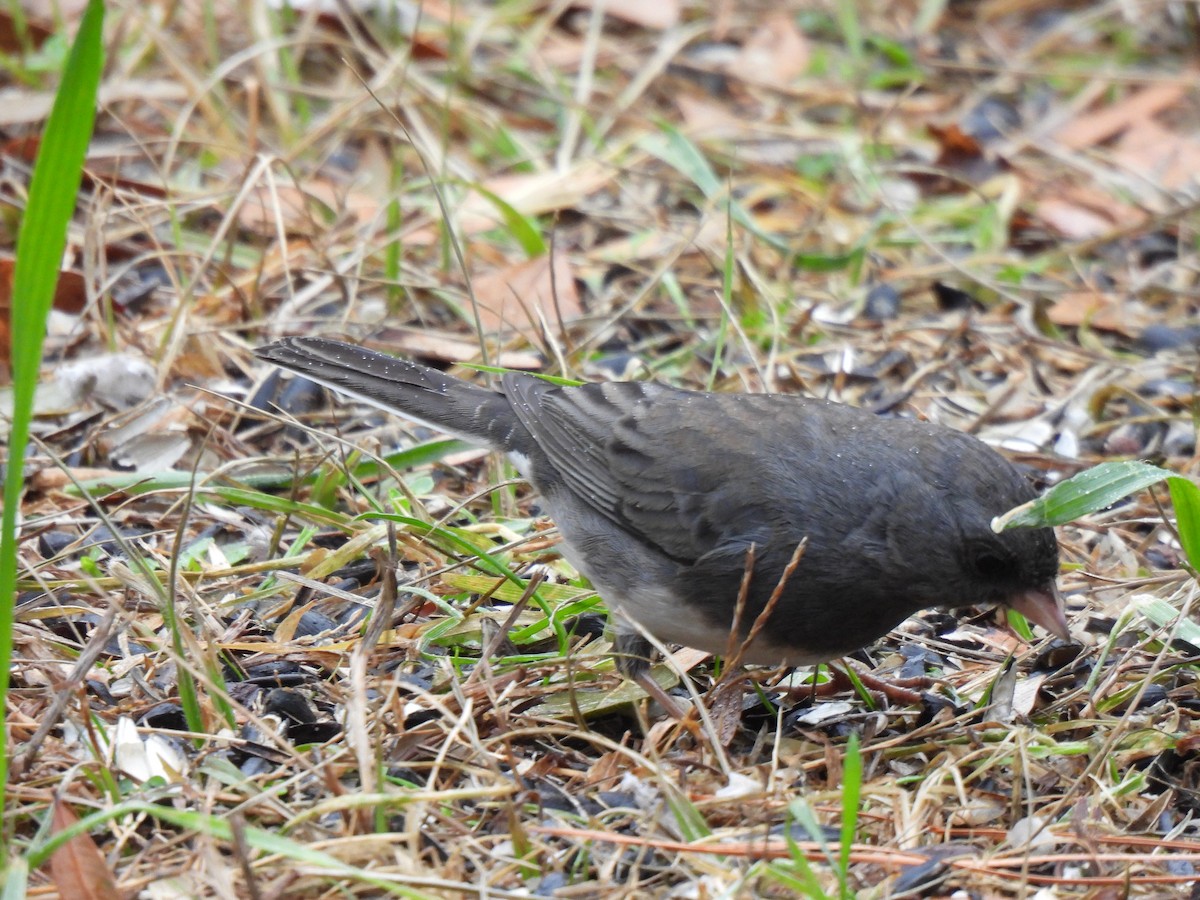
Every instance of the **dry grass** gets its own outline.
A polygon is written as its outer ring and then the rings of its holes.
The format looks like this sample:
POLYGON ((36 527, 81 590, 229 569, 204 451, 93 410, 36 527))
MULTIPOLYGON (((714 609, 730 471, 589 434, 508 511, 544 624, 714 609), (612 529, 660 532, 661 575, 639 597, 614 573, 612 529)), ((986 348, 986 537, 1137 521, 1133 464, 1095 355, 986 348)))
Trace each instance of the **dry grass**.
POLYGON ((287 392, 248 350, 284 333, 334 333, 448 366, 477 360, 577 377, 648 377, 715 389, 808 392, 892 413, 919 414, 982 435, 1055 480, 1105 458, 1147 457, 1194 476, 1197 282, 1195 5, 1131 1, 1043 11, 1011 3, 955 4, 925 28, 916 4, 688 4, 667 32, 563 5, 463 2, 400 8, 399 18, 271 11, 259 4, 111 5, 107 95, 72 242, 87 304, 52 324, 35 467, 24 507, 23 582, 8 726, 18 747, 7 828, 32 847, 50 809, 96 814, 92 847, 68 843, 76 865, 32 875, 36 895, 72 894, 72 875, 98 859, 124 891, 183 896, 953 896, 1183 896, 1198 883, 1195 590, 1157 499, 1149 494, 1059 530, 1076 648, 1025 639, 990 614, 917 616, 852 664, 878 678, 913 679, 909 704, 836 678, 815 704, 806 690, 716 691, 712 662, 684 650, 655 674, 696 712, 686 726, 666 717, 614 673, 596 617, 603 609, 554 552, 554 535, 529 492, 499 461, 304 389, 287 392), (123 354, 117 373, 67 367, 108 351, 123 354), (1002 121, 997 134, 965 137, 988 117, 1002 121))

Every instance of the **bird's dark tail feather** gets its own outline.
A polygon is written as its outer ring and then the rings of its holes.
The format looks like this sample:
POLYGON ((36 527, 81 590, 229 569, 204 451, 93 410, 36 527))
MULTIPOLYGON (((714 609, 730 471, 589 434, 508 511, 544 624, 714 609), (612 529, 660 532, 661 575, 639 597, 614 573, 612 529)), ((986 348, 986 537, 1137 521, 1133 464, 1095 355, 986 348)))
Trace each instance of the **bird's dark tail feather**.
POLYGON ((470 441, 503 450, 512 450, 513 429, 522 430, 507 399, 499 394, 428 367, 342 342, 322 338, 305 337, 286 339, 256 350, 256 355, 332 389, 384 409, 435 427, 470 441))

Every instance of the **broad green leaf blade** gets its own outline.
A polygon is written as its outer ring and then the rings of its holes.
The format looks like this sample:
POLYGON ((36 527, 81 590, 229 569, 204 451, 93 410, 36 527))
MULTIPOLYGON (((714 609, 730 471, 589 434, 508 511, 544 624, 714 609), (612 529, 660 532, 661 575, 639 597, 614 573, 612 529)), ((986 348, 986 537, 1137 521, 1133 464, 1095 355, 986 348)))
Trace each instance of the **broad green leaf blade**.
POLYGON ((1200 569, 1200 489, 1191 480, 1181 477, 1172 477, 1167 481, 1176 517, 1178 533, 1186 556, 1193 569, 1200 569))
POLYGON ((1120 499, 1174 475, 1169 471, 1137 461, 1101 463, 1058 484, 1039 497, 993 520, 992 529, 998 533, 1009 528, 1057 526, 1072 521, 1086 514, 1107 508, 1120 499))
POLYGON ((1158 627, 1170 630, 1175 629, 1177 624, 1176 637, 1200 648, 1200 626, 1188 619, 1180 620, 1180 611, 1165 599, 1149 594, 1137 594, 1132 599, 1133 607, 1144 617, 1158 627))

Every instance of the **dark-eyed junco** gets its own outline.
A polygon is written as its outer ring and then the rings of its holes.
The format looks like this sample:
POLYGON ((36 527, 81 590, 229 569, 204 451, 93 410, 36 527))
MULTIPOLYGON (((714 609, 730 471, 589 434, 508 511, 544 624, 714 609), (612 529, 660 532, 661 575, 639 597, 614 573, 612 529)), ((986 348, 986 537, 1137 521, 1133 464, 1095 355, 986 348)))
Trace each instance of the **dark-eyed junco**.
MULTIPOLYGON (((564 553, 611 607, 661 640, 725 653, 742 591, 741 637, 746 634, 782 581, 774 610, 742 659, 750 663, 803 665, 828 660, 863 647, 921 608, 991 603, 1006 605, 1064 639, 1070 635, 1055 584, 1059 551, 1052 528, 1021 529, 995 534, 991 519, 1036 495, 1019 469, 978 439, 939 425, 877 415, 837 403, 792 396, 700 393, 649 383, 601 383, 565 388, 525 374, 505 374, 494 391, 420 365, 324 338, 291 338, 260 349, 258 356, 341 392, 506 454, 540 494, 562 533, 564 553), (784 575, 802 540, 805 544, 794 572, 784 575)), ((618 654, 628 654, 623 669, 635 673, 647 647, 632 626, 618 624, 618 654)))

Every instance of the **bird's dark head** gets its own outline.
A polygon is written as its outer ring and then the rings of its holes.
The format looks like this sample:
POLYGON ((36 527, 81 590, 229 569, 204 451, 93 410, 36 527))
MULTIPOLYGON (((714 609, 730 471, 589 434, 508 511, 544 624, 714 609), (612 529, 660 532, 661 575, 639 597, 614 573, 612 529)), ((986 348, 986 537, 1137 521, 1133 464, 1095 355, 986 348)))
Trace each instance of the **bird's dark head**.
POLYGON ((997 533, 992 527, 994 518, 1038 495, 1030 478, 1009 461, 976 440, 964 460, 970 471, 961 471, 958 480, 961 490, 951 498, 959 528, 958 567, 964 582, 963 598, 967 602, 990 602, 1013 608, 1035 623, 1063 639, 1069 639, 1069 633, 1055 581, 1059 565, 1059 547, 1053 528, 1017 528, 997 533))
POLYGON ((924 472, 926 483, 921 490, 911 485, 901 493, 901 508, 893 511, 888 538, 893 559, 903 559, 903 565, 925 596, 914 598, 929 606, 955 607, 991 603, 1007 606, 1023 613, 1027 618, 1063 639, 1070 637, 1055 583, 1059 560, 1058 543, 1052 528, 1018 528, 996 533, 992 528, 992 519, 1038 495, 1031 482, 1016 466, 976 439, 956 434, 946 436, 940 470, 924 472))
POLYGON ((1069 632, 1055 582, 1059 561, 1058 543, 1052 528, 1018 528, 996 534, 989 527, 986 532, 966 537, 961 545, 960 570, 967 587, 963 595, 966 602, 992 602, 1015 609, 1028 619, 1063 639, 1069 639, 1069 632))

